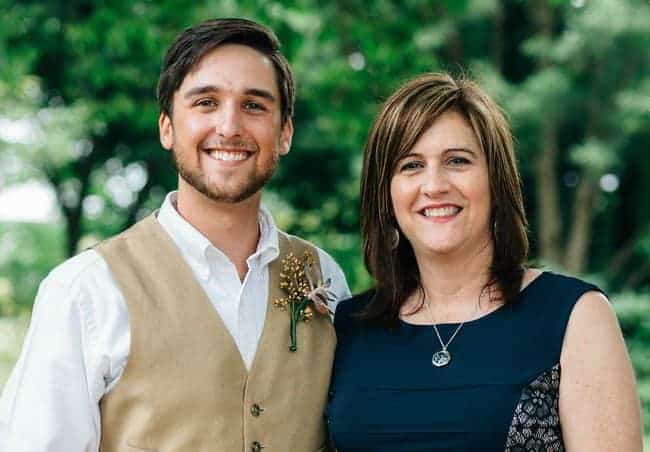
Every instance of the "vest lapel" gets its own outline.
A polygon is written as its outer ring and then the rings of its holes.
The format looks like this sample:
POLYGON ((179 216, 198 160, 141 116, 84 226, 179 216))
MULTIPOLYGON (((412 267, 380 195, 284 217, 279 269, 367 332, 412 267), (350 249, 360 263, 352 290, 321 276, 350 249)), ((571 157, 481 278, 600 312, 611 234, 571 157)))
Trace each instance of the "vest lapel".
POLYGON ((269 353, 269 349, 274 350, 277 354, 276 348, 284 345, 288 350, 289 342, 289 329, 290 325, 288 312, 279 309, 274 307, 273 301, 283 296, 282 290, 280 287, 280 274, 282 267, 282 260, 289 251, 289 242, 285 234, 278 232, 279 250, 279 254, 277 258, 269 264, 268 268, 269 276, 269 287, 266 314, 262 334, 250 370, 251 375, 256 368, 262 366, 265 354, 269 353), (286 344, 279 343, 283 337, 285 340, 286 344), (276 333, 285 331, 286 335, 276 333))
POLYGON ((225 325, 221 317, 202 287, 198 282, 193 272, 187 263, 182 257, 176 245, 162 227, 153 214, 143 221, 142 226, 150 230, 151 234, 143 234, 142 248, 146 250, 157 250, 155 254, 151 256, 152 259, 161 258, 167 260, 168 264, 165 268, 171 270, 171 273, 163 274, 158 273, 152 276, 168 281, 174 281, 175 289, 179 294, 185 294, 184 303, 201 303, 208 306, 213 318, 215 331, 223 331, 224 339, 222 345, 229 352, 237 355, 243 371, 247 373, 246 367, 236 342, 225 325))

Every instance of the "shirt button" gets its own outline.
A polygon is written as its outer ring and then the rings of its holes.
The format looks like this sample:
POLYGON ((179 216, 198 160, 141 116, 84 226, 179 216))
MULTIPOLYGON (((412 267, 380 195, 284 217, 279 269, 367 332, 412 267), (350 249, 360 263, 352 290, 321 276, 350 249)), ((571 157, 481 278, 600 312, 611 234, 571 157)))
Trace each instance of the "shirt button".
POLYGON ((253 404, 251 407, 251 412, 252 416, 257 417, 259 417, 262 412, 264 412, 264 409, 257 404, 253 404))
POLYGON ((257 441, 256 441, 251 444, 251 451, 254 452, 261 452, 264 447, 262 444, 257 441))

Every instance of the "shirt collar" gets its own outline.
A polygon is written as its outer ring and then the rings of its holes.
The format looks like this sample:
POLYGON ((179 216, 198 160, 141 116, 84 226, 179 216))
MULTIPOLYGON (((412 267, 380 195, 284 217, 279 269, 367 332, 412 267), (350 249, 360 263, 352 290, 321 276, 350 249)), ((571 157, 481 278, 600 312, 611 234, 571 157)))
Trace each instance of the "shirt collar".
MULTIPOLYGON (((210 277, 211 269, 215 259, 224 262, 229 262, 227 256, 220 250, 213 246, 209 240, 199 231, 179 214, 176 208, 177 202, 177 192, 173 191, 167 195, 158 213, 157 218, 159 222, 172 239, 196 275, 205 281, 210 277)), ((265 207, 260 206, 259 217, 260 237, 256 250, 247 260, 249 267, 265 265, 273 260, 279 255, 278 232, 271 214, 265 207)))

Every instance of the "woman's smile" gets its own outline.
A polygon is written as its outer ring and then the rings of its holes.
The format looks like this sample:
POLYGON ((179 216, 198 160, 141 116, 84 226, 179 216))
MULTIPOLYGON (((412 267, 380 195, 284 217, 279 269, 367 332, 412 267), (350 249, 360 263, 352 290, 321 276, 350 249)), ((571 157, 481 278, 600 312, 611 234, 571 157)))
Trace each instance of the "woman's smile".
POLYGON ((465 117, 454 109, 441 114, 423 133, 412 148, 398 161, 391 183, 391 198, 396 220, 402 233, 411 244, 416 254, 433 252, 445 254, 461 250, 471 253, 483 247, 490 234, 490 223, 491 201, 486 157, 471 126, 465 117))
POLYGON ((442 204, 440 205, 430 206, 420 209, 419 213, 428 220, 432 221, 436 223, 444 223, 452 220, 462 211, 462 207, 456 205, 450 204, 442 204))

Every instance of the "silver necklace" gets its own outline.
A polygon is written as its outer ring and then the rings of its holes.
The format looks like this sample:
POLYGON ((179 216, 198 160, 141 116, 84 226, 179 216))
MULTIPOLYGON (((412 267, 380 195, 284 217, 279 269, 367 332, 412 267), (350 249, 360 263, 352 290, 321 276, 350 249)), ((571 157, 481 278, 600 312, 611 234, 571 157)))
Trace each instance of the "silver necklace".
MULTIPOLYGON (((433 328, 442 349, 434 353, 433 353, 431 361, 433 366, 438 367, 443 367, 449 364, 452 358, 452 356, 448 350, 449 346, 465 323, 466 322, 461 322, 457 327, 454 332, 445 344, 442 339, 436 324, 433 324, 433 328)), ((428 313, 431 316, 430 308, 429 303, 424 302, 428 313)))
POLYGON ((458 326, 446 344, 442 340, 436 325, 434 323, 433 327, 438 339, 442 349, 436 352, 432 355, 432 364, 437 367, 443 367, 449 364, 452 357, 450 353, 447 348, 451 343, 458 333, 465 322, 461 322, 458 326))

